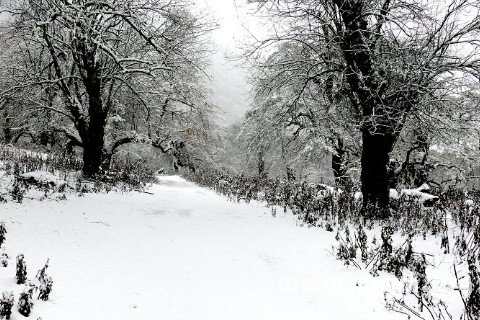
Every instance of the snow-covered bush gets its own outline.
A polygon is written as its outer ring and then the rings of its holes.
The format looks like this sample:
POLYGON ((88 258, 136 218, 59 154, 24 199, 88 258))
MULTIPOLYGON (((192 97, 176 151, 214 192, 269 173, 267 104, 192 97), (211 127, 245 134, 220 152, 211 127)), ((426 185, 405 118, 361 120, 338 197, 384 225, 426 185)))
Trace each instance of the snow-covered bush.
POLYGON ((32 307, 33 307, 33 292, 36 286, 31 283, 27 283, 24 288, 20 295, 18 303, 18 310, 20 314, 26 317, 30 315, 32 307))
MULTIPOLYGON (((23 316, 28 317, 34 304, 33 301, 33 293, 38 290, 38 295, 37 299, 47 301, 52 290, 53 281, 51 277, 46 274, 49 263, 49 258, 43 268, 38 271, 36 277, 36 281, 34 282, 27 280, 26 274, 26 265, 24 260, 24 256, 21 254, 17 256, 17 284, 24 284, 23 290, 20 294, 18 302, 18 312, 23 316)), ((3 296, 0 300, 0 319, 9 319, 14 302, 13 293, 5 292, 4 291, 3 296)))
POLYGON ((0 319, 10 319, 11 314, 14 303, 14 297, 13 292, 10 292, 4 291, 1 298, 0 299, 0 319))
POLYGON ((50 292, 51 294, 53 283, 53 281, 51 277, 47 275, 46 274, 42 282, 40 283, 39 288, 39 292, 38 299, 45 301, 48 300, 49 296, 50 292))
POLYGON ((394 274, 399 279, 401 279, 404 269, 408 269, 413 270, 415 267, 413 258, 412 241, 413 234, 410 234, 401 246, 394 248, 392 238, 394 231, 392 226, 382 227, 381 235, 382 243, 379 249, 377 257, 372 265, 372 269, 370 271, 372 275, 377 276, 379 271, 385 271, 394 274))
POLYGON ((368 259, 368 246, 367 241, 368 243, 368 237, 361 224, 359 224, 357 231, 357 235, 358 245, 361 252, 361 259, 363 263, 366 263, 368 259))
POLYGON ((38 285, 39 292, 38 299, 45 301, 48 300, 50 292, 51 292, 53 284, 53 281, 51 277, 46 274, 46 270, 48 267, 49 263, 49 259, 47 259, 47 261, 44 267, 40 270, 38 272, 36 276, 39 282, 39 287, 38 285))
POLYGON ((1 252, 0 255, 0 266, 5 267, 9 266, 8 265, 9 256, 8 255, 6 252, 1 252))
POLYGON ((417 298, 420 311, 423 311, 424 306, 431 303, 431 298, 429 295, 430 284, 427 282, 426 269, 426 259, 424 254, 421 254, 419 258, 415 259, 414 266, 414 273, 417 280, 417 298))
POLYGON ((16 259, 16 274, 17 284, 25 284, 25 283, 27 279, 26 263, 24 259, 24 255, 23 254, 19 254, 16 259))
POLYGON ((34 171, 32 172, 28 172, 20 175, 19 180, 26 184, 34 185, 40 188, 43 188, 49 190, 51 189, 64 190, 66 183, 64 180, 49 172, 45 171, 34 171))
POLYGON ((393 250, 392 242, 393 228, 389 226, 384 226, 381 231, 381 236, 382 242, 380 250, 379 259, 378 269, 381 270, 386 269, 390 269, 390 262, 393 250))
POLYGON ((138 185, 142 182, 150 182, 155 180, 159 164, 166 164, 167 162, 163 153, 153 152, 148 144, 131 144, 133 145, 124 146, 112 156, 110 168, 108 174, 113 180, 122 181, 134 185, 138 185))
POLYGON ((1 248, 3 244, 6 239, 6 236, 5 236, 7 232, 5 225, 5 223, 4 222, 0 222, 0 248, 1 248))
POLYGON ((26 190, 20 186, 20 183, 16 180, 11 190, 10 189, 10 194, 13 200, 19 202, 17 203, 22 203, 26 190))
POLYGON ((338 230, 335 238, 338 242, 337 253, 337 259, 344 261, 345 265, 349 265, 352 264, 360 268, 356 260, 357 256, 357 241, 353 240, 350 234, 349 226, 346 226, 344 230, 344 234, 342 235, 341 229, 338 230))

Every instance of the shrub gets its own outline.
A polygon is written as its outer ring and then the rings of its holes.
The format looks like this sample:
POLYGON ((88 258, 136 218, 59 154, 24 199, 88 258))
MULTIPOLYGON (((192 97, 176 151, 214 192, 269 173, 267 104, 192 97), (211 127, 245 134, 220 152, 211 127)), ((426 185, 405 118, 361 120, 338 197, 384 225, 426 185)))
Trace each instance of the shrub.
POLYGON ((32 307, 33 307, 33 292, 35 288, 35 286, 31 283, 27 283, 23 291, 21 292, 18 303, 18 310, 20 314, 26 317, 30 315, 32 307))
POLYGON ((9 292, 5 291, 2 293, 2 297, 0 300, 0 318, 10 319, 11 314, 14 303, 14 297, 13 292, 9 292))
POLYGON ((23 254, 19 254, 17 257, 16 262, 16 274, 17 284, 25 284, 27 277, 26 278, 27 273, 26 268, 26 263, 24 260, 24 256, 23 254))
POLYGON ((9 257, 7 253, 6 252, 2 252, 0 255, 0 265, 3 267, 7 267, 8 265, 8 261, 9 257))
POLYGON ((38 299, 45 301, 49 299, 49 295, 52 289, 53 281, 51 277, 46 274, 46 270, 48 267, 49 263, 49 259, 47 259, 47 261, 45 265, 42 269, 38 271, 36 277, 39 281, 39 292, 38 299))
POLYGON ((26 193, 25 189, 21 188, 19 183, 17 179, 13 186, 13 188, 10 192, 10 194, 13 200, 17 201, 18 203, 22 203, 24 197, 25 191, 26 193))
POLYGON ((1 248, 6 239, 5 234, 7 233, 6 229, 5 224, 4 222, 0 222, 0 248, 1 248))

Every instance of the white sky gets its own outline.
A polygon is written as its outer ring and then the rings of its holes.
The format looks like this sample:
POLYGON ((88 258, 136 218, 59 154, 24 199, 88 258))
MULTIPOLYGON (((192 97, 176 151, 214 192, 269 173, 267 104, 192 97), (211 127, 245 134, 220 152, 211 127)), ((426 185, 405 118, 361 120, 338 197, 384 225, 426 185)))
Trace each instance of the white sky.
POLYGON ((212 66, 208 71, 211 76, 213 91, 213 96, 214 102, 225 112, 221 116, 220 124, 227 125, 232 123, 241 118, 250 104, 249 89, 245 79, 245 75, 247 71, 237 66, 240 62, 227 59, 238 52, 239 43, 248 35, 244 25, 250 29, 248 25, 252 18, 247 16, 245 10, 246 0, 196 0, 197 5, 210 12, 219 25, 219 29, 214 32, 213 39, 219 51, 212 58, 212 66))

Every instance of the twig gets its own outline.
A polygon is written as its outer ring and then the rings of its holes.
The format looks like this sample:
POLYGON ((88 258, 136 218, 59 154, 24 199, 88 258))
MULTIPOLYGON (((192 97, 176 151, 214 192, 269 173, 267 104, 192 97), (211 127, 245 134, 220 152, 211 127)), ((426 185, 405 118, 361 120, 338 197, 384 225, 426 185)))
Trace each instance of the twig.
POLYGON ((150 195, 154 195, 154 193, 138 189, 134 189, 134 191, 141 193, 149 194, 150 195))
POLYGON ((110 226, 110 225, 102 221, 93 221, 89 223, 98 224, 102 224, 106 226, 110 226))
MULTIPOLYGON (((420 319, 425 320, 427 320, 423 317, 416 311, 402 301, 398 299, 393 296, 392 297, 393 301, 410 312, 412 314, 419 318, 420 319)), ((396 310, 392 308, 393 312, 394 311, 396 310)))
POLYGON ((473 320, 468 311, 469 310, 467 302, 463 295, 463 293, 460 287, 458 273, 457 274, 457 269, 455 264, 454 262, 453 266, 455 277, 456 278, 457 290, 458 290, 461 297, 462 302, 463 302, 467 317, 469 320, 473 320))

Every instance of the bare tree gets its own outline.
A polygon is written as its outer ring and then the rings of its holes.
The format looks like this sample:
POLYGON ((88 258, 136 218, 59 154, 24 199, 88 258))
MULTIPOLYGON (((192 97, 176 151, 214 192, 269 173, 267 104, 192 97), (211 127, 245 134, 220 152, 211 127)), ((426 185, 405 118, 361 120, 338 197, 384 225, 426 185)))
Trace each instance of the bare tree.
MULTIPOLYGON (((257 14, 268 15, 275 22, 270 35, 266 40, 257 40, 247 56, 256 61, 263 60, 262 50, 284 42, 299 43, 304 51, 309 52, 308 68, 286 80, 302 80, 301 91, 309 88, 310 83, 321 79, 324 89, 319 91, 319 96, 329 85, 330 75, 347 94, 350 106, 359 116, 359 129, 362 137, 361 178, 364 207, 380 207, 382 215, 389 202, 387 166, 389 162, 389 155, 409 118, 422 116, 435 108, 439 108, 448 97, 457 93, 466 82, 475 80, 479 73, 478 46, 478 34, 480 22, 478 1, 453 0, 446 3, 429 3, 413 0, 409 1, 391 0, 376 1, 366 0, 275 1, 261 1, 257 14)), ((282 63, 282 69, 288 72, 299 63, 293 59, 282 63)))
MULTIPOLYGON (((354 153, 355 141, 358 137, 356 127, 361 119, 349 102, 345 90, 337 79, 328 72, 322 73, 316 60, 318 55, 312 56, 311 52, 302 43, 287 41, 277 47, 267 58, 256 65, 256 73, 252 76, 256 95, 253 110, 250 114, 259 123, 258 127, 264 140, 273 135, 280 137, 278 144, 282 146, 280 150, 283 156, 288 150, 298 160, 296 155, 308 153, 310 158, 315 152, 323 156, 328 152, 331 156, 331 167, 335 182, 340 187, 346 187, 350 185, 349 168, 349 154, 354 153), (318 72, 308 75, 315 67, 318 72), (304 79, 311 76, 311 81, 304 79)), ((334 57, 330 56, 329 65, 334 66, 334 57)))
MULTIPOLYGON (((182 90, 177 90, 186 75, 193 75, 193 80, 198 79, 205 61, 205 50, 202 45, 206 35, 214 28, 213 24, 190 13, 188 2, 181 0, 72 1, 54 0, 12 0, 5 9, 12 16, 6 38, 21 43, 15 50, 25 58, 19 66, 25 72, 7 93, 19 87, 31 87, 50 88, 58 94, 56 104, 50 105, 37 101, 44 108, 61 115, 70 122, 72 126, 61 126, 55 129, 64 133, 71 143, 83 149, 84 175, 89 176, 98 173, 104 160, 112 155, 119 146, 139 139, 137 130, 108 136, 115 140, 106 143, 111 115, 118 114, 119 107, 142 106, 147 124, 146 134, 149 139, 153 139, 151 125, 153 109, 162 105, 158 102, 168 98, 175 105, 189 105, 189 101, 182 98, 182 90), (124 101, 129 101, 129 106, 125 106, 124 101)), ((202 107, 202 101, 195 101, 195 106, 202 107)))

